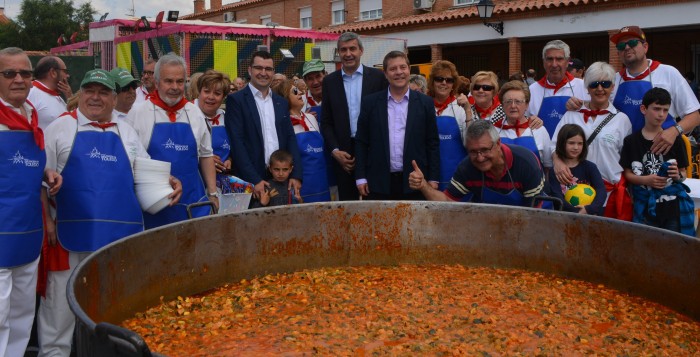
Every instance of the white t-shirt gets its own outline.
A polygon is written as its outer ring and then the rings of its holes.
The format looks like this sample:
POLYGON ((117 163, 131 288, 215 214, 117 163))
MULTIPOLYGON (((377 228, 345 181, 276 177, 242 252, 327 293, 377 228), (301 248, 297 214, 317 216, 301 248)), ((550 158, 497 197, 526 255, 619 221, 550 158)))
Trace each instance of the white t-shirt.
MULTIPOLYGON (((148 148, 152 135, 154 124, 159 123, 170 122, 167 113, 161 108, 149 101, 132 108, 129 112, 125 120, 129 124, 133 127, 139 136, 141 142, 145 148, 148 148)), ((209 157, 213 156, 211 141, 211 135, 208 129, 203 113, 193 104, 188 102, 183 108, 176 113, 176 122, 189 123, 192 129, 198 148, 198 157, 209 157)))
POLYGON ((113 112, 113 119, 111 119, 115 122, 117 122, 125 120, 128 114, 129 113, 123 113, 114 109, 113 112))
MULTIPOLYGON (((612 113, 617 113, 615 117, 608 122, 597 135, 589 146, 588 151, 587 159, 597 165, 603 179, 613 184, 618 182, 623 169, 619 164, 620 154, 623 145, 623 141, 625 137, 631 134, 632 130, 631 123, 627 115, 619 111, 610 103, 607 109, 612 113)), ((577 111, 568 111, 562 118, 557 126, 552 139, 552 147, 551 152, 555 151, 558 133, 562 126, 566 124, 576 124, 582 127, 587 139, 609 114, 603 114, 584 122, 583 114, 577 111)), ((585 107, 581 109, 589 109, 585 107)))
MULTIPOLYGON (((103 129, 89 125, 92 122, 84 116, 78 109, 77 111, 77 120, 69 115, 65 115, 58 118, 45 130, 45 145, 47 160, 47 167, 55 170, 60 173, 64 168, 70 156, 74 141, 76 132, 89 131, 103 132, 103 129)), ((113 116, 112 119, 118 125, 110 127, 104 130, 117 133, 120 137, 130 161, 132 168, 136 157, 150 158, 134 129, 124 121, 115 121, 113 116)))
MULTIPOLYGON (((700 110, 700 103, 685 79, 675 67, 667 65, 660 64, 657 68, 644 78, 642 80, 651 82, 652 87, 657 87, 665 89, 670 93, 672 101, 670 106, 669 113, 673 118, 682 117, 696 111, 700 110)), ((623 79, 619 72, 615 76, 615 85, 610 98, 614 100, 619 85, 625 81, 623 79)), ((628 76, 631 73, 627 72, 628 76)))
POLYGON ((590 96, 587 91, 583 80, 579 78, 575 78, 560 88, 555 93, 554 89, 546 88, 537 82, 536 82, 529 86, 531 96, 528 109, 526 115, 529 116, 539 116, 539 111, 544 98, 555 96, 571 96, 585 100, 590 100, 590 96))
POLYGON ((56 95, 50 94, 44 91, 37 86, 33 86, 29 92, 28 99, 36 109, 39 121, 39 128, 46 129, 51 122, 66 112, 66 103, 60 95, 56 95))
MULTIPOLYGON (((552 161, 552 149, 551 140, 547 131, 544 127, 540 127, 540 128, 533 130, 529 128, 522 132, 520 137, 530 136, 534 137, 537 148, 539 152, 539 156, 544 167, 551 168, 553 164, 552 161)), ((505 130, 498 128, 499 132, 499 136, 504 138, 513 139, 519 138, 518 137, 515 129, 507 129, 505 130)))

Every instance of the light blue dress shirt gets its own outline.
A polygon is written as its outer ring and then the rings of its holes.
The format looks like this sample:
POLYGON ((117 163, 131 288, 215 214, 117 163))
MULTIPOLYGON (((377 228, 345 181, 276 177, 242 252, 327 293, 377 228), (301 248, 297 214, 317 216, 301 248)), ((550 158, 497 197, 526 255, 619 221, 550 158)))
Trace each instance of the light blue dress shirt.
POLYGON ((360 65, 356 71, 353 74, 349 75, 343 70, 342 71, 343 84, 344 86, 349 113, 351 136, 353 138, 355 137, 357 129, 357 123, 360 110, 362 90, 363 70, 363 65, 360 65))

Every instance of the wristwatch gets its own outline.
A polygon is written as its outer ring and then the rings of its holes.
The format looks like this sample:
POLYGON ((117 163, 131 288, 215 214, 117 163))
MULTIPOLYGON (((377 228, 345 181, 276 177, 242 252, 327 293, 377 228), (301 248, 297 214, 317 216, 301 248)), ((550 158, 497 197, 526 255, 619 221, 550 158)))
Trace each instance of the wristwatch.
POLYGON ((673 126, 679 131, 679 135, 680 135, 684 134, 684 130, 683 129, 681 125, 680 127, 680 123, 679 125, 678 123, 673 126))
POLYGON ((218 195, 218 193, 216 192, 211 192, 207 193, 207 196, 212 197, 217 197, 218 195))

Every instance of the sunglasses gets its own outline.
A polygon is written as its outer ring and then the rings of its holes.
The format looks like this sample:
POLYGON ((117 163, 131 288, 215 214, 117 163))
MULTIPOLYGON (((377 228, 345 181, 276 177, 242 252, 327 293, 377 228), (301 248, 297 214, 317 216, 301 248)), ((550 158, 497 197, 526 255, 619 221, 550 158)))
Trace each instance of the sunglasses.
POLYGON ((644 42, 641 40, 637 39, 633 39, 625 42, 621 42, 616 45, 617 50, 622 51, 624 51, 627 45, 628 46, 631 48, 632 48, 636 47, 640 42, 644 42))
POLYGON ((33 73, 33 71, 29 70, 18 70, 20 71, 12 70, 7 70, 0 72, 5 79, 15 79, 18 73, 20 75, 22 79, 28 79, 32 77, 33 73))
POLYGON ((299 95, 301 93, 299 89, 295 87, 292 88, 292 93, 295 95, 299 95))
POLYGON ((434 78, 434 82, 439 83, 444 82, 448 84, 453 84, 455 81, 455 79, 450 77, 443 77, 437 76, 435 77, 434 78))
POLYGON ((597 86, 601 86, 606 89, 611 87, 612 83, 612 81, 596 81, 591 83, 587 86, 591 89, 595 89, 599 87, 597 86))
POLYGON ((485 91, 491 91, 495 89, 495 86, 489 85, 484 85, 476 84, 473 86, 473 90, 476 91, 483 89, 485 91))
POLYGON ((132 83, 124 87, 120 88, 120 93, 123 92, 127 92, 130 90, 137 90, 135 89, 139 86, 137 84, 132 82, 132 83))

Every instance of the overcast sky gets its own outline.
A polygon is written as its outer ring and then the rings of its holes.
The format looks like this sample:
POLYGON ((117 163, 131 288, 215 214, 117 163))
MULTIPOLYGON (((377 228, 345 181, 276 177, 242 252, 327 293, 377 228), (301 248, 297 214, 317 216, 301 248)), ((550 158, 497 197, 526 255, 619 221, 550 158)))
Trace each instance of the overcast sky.
MULTIPOLYGON (((192 0, 133 0, 134 7, 136 17, 146 16, 149 17, 155 17, 159 11, 165 10, 167 16, 167 11, 172 10, 180 11, 180 16, 192 13, 194 8, 192 0)), ((91 0, 92 6, 98 13, 96 19, 106 12, 109 12, 108 19, 123 18, 131 12, 132 4, 132 0, 91 0)), ((22 0, 0 0, 0 6, 4 4, 6 16, 10 18, 15 19, 19 12, 21 7, 22 0)), ((89 0, 73 0, 74 4, 76 8, 89 0)), ((209 0, 205 1, 207 9, 209 6, 209 0)), ((234 1, 223 1, 224 4, 228 4, 234 1)))

